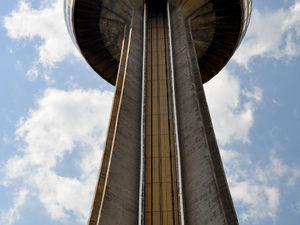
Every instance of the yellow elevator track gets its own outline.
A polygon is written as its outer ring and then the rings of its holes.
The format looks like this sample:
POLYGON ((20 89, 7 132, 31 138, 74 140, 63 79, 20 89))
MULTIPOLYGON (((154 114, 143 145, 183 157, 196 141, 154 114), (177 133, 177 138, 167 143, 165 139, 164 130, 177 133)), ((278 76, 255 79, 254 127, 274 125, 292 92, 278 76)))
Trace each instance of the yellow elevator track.
POLYGON ((168 31, 168 27, 167 16, 165 12, 154 11, 148 10, 147 22, 146 61, 146 129, 145 170, 144 210, 145 225, 180 225, 178 195, 176 164, 176 158, 172 104, 171 79, 168 31))

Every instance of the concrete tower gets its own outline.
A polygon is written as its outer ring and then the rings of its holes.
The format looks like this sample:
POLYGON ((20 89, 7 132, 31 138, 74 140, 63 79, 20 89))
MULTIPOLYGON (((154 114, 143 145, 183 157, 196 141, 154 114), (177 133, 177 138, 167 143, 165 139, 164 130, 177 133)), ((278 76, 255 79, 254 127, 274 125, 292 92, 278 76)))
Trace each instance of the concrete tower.
POLYGON ((207 82, 223 68, 234 52, 245 34, 251 13, 251 0, 103 0, 65 0, 65 17, 68 29, 73 41, 92 68, 107 81, 116 87, 104 152, 88 225, 231 225, 238 224, 237 218, 228 186, 216 141, 202 84, 207 82))

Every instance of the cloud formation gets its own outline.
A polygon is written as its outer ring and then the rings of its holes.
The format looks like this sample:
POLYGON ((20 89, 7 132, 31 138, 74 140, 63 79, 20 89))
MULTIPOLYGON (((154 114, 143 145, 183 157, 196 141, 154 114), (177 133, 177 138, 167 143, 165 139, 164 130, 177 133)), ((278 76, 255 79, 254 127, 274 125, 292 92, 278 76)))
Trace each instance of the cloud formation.
POLYGON ((20 40, 27 39, 32 40, 37 38, 41 40, 37 45, 39 55, 34 64, 32 69, 29 70, 27 74, 31 80, 37 77, 38 73, 36 66, 40 65, 45 69, 51 69, 58 63, 64 61, 67 57, 71 55, 79 57, 79 53, 68 34, 64 20, 63 11, 63 1, 59 0, 50 1, 43 8, 37 9, 33 8, 28 2, 21 0, 17 9, 12 11, 8 16, 4 17, 4 26, 8 32, 8 36, 13 39, 20 40))
POLYGON ((286 165, 283 161, 276 157, 275 152, 269 151, 269 159, 263 162, 254 161, 252 157, 236 150, 231 150, 229 146, 236 143, 243 143, 248 144, 252 141, 249 135, 255 120, 255 111, 261 102, 263 97, 262 91, 259 87, 254 87, 250 90, 243 89, 238 78, 225 69, 211 81, 205 85, 205 89, 218 143, 221 147, 221 153, 233 199, 235 203, 236 209, 240 210, 239 219, 243 222, 251 222, 255 223, 267 218, 276 219, 280 205, 280 201, 284 193, 282 189, 282 184, 286 184, 284 188, 288 188, 297 184, 300 176, 300 168, 286 165))
POLYGON ((262 99, 262 90, 255 86, 252 91, 241 89, 240 82, 236 76, 232 75, 226 70, 222 70, 219 75, 206 84, 205 85, 205 89, 208 102, 217 138, 220 144, 223 145, 237 141, 247 143, 245 142, 250 142, 249 133, 254 121, 254 114, 256 106, 262 99))
POLYGON ((288 59, 300 55, 300 47, 299 43, 300 39, 300 0, 295 0, 294 4, 290 8, 286 9, 282 8, 274 11, 267 10, 261 11, 254 9, 252 15, 251 22, 245 38, 233 58, 235 62, 246 67, 255 57, 266 58, 272 58, 279 59, 283 58, 288 59))
MULTIPOLYGON (((95 90, 83 90, 79 89, 70 91, 66 91, 55 89, 47 89, 42 97, 38 100, 36 109, 31 109, 27 117, 23 118, 19 124, 16 135, 22 145, 21 152, 8 159, 4 169, 4 178, 3 182, 8 185, 14 180, 18 179, 28 191, 36 195, 52 218, 56 220, 65 220, 72 214, 78 220, 86 221, 89 210, 91 198, 95 184, 99 166, 101 151, 106 134, 107 124, 112 97, 112 92, 103 92, 95 90), (58 170, 59 166, 64 165, 64 160, 68 159, 76 151, 79 156, 73 169, 68 171, 70 174, 64 175, 64 170, 58 170), (73 173, 78 170, 78 174, 73 173)), ((13 213, 17 209, 20 204, 18 200, 13 207, 13 213)))
POLYGON ((242 210, 240 217, 243 221, 251 221, 251 223, 255 223, 262 219, 269 218, 275 220, 279 209, 281 196, 283 193, 282 187, 287 188, 292 185, 295 185, 299 177, 294 175, 299 173, 299 168, 287 165, 272 152, 269 155, 269 159, 265 162, 254 162, 249 155, 241 154, 239 152, 232 150, 226 150, 222 149, 221 153, 225 167, 227 177, 232 195, 237 207, 241 208, 242 210))
POLYGON ((16 194, 15 199, 14 197, 13 207, 11 208, 6 212, 1 212, 0 217, 0 224, 3 225, 11 225, 16 221, 18 220, 20 216, 19 209, 25 204, 26 198, 28 194, 28 190, 24 189, 20 189, 16 194))

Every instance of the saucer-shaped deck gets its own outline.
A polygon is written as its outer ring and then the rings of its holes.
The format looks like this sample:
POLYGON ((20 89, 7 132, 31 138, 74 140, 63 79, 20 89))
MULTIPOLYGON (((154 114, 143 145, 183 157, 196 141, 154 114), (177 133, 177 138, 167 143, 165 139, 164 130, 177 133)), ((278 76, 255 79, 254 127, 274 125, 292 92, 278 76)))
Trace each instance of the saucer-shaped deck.
MULTIPOLYGON (((144 1, 140 0, 64 0, 64 6, 65 18, 68 29, 73 41, 77 46, 86 60, 97 73, 107 81, 114 85, 116 80, 123 39, 125 34, 125 28, 130 26, 132 16, 135 12, 143 15, 143 9, 144 1)), ((251 12, 251 0, 169 0, 171 12, 180 10, 185 19, 187 27, 190 27, 203 83, 207 82, 219 72, 226 64, 231 57, 238 46, 244 35, 248 26, 251 12)), ((173 34, 173 40, 177 35, 173 34)), ((147 4, 152 2, 149 0, 147 4)))

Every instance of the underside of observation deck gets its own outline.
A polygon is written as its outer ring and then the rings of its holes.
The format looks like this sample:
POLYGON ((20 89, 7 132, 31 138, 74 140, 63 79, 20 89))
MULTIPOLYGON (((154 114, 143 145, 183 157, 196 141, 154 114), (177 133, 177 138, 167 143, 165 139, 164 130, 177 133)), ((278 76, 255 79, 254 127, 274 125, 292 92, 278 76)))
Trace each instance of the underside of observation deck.
POLYGON ((148 6, 160 8, 168 2, 171 8, 171 13, 175 10, 180 10, 185 21, 190 24, 190 29, 193 35, 192 38, 196 52, 197 60, 198 65, 201 71, 201 78, 204 83, 208 81, 218 73, 225 65, 237 47, 246 30, 249 20, 251 9, 251 0, 167 0, 160 1, 156 0, 82 0, 65 0, 65 5, 70 6, 65 8, 66 22, 72 39, 87 61, 96 72, 107 81, 114 85, 116 84, 119 63, 123 37, 126 27, 130 25, 133 15, 142 10, 145 2, 148 6))

